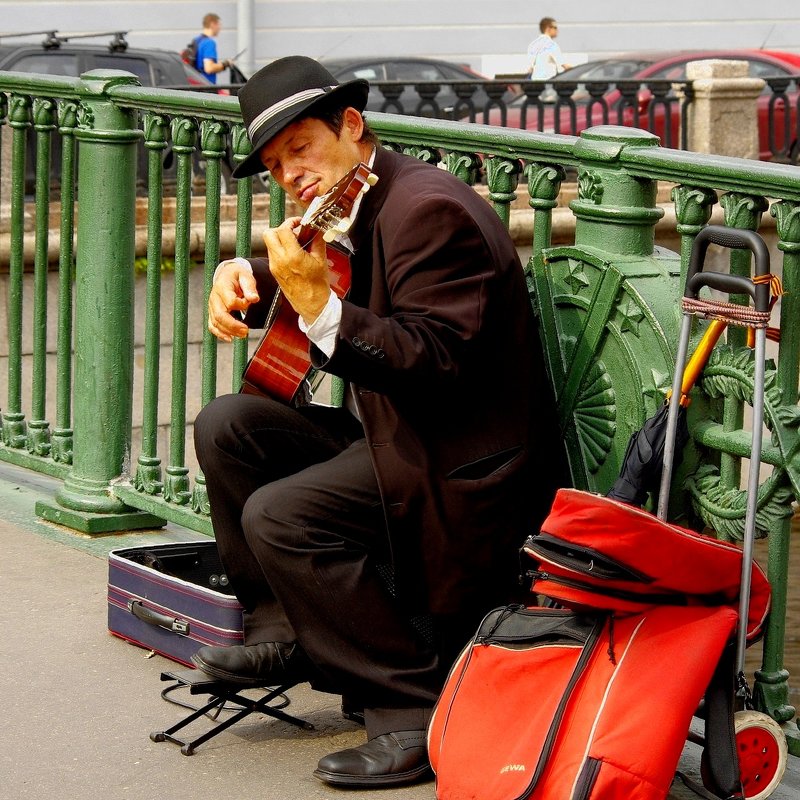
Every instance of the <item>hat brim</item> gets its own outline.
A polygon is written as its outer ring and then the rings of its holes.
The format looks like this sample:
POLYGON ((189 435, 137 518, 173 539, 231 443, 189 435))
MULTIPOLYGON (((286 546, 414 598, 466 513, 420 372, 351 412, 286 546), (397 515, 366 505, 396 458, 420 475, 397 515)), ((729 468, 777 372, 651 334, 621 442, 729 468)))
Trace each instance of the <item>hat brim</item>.
POLYGON ((351 106, 362 112, 366 106, 369 89, 368 81, 361 79, 357 79, 336 86, 325 94, 297 104, 276 117, 268 127, 259 133, 258 138, 252 143, 252 151, 232 172, 232 176, 237 179, 251 176, 266 171, 260 157, 260 151, 271 139, 300 116, 308 113, 314 106, 330 102, 335 97, 340 108, 351 106))

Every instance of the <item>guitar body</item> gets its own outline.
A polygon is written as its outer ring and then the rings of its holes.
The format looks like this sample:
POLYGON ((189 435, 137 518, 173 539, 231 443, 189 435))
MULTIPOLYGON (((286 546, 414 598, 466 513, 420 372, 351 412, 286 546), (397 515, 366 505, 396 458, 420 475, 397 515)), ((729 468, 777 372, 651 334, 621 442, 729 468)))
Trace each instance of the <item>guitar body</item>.
MULTIPOLYGON (((257 346, 244 371, 241 392, 271 397, 291 405, 304 385, 312 367, 309 354, 309 341, 298 325, 298 315, 282 296, 277 299, 277 306, 273 311, 273 319, 257 346)), ((341 250, 329 244, 326 251, 331 272, 331 287, 340 298, 345 297, 350 288, 351 274, 349 257, 341 250)))
MULTIPOLYGON (((309 355, 309 341, 298 325, 298 315, 278 289, 267 318, 266 331, 244 371, 241 392, 271 397, 292 406, 304 396, 303 390, 312 367, 309 355)), ((351 224, 350 214, 356 201, 378 180, 366 164, 358 163, 327 193, 313 202, 301 221, 297 234, 298 241, 302 248, 308 246, 316 236, 321 234, 326 242, 331 288, 342 299, 350 289, 351 275, 349 256, 332 243, 336 236, 347 232, 351 224)))

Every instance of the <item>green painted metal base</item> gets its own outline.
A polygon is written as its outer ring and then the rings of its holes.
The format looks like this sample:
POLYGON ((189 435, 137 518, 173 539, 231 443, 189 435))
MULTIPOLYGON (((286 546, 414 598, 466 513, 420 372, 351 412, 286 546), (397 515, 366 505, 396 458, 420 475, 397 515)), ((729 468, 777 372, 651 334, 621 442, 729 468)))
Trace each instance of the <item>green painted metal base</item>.
POLYGON ((800 756, 800 729, 797 720, 790 721, 782 726, 787 738, 789 753, 794 756, 800 756))
POLYGON ((36 515, 44 519, 89 534, 102 534, 123 531, 158 528, 164 527, 167 523, 164 519, 145 512, 136 511, 107 514, 101 514, 67 509, 55 502, 37 501, 35 508, 36 515))
POLYGON ((26 450, 0 445, 0 460, 56 478, 65 479, 69 474, 71 469, 70 465, 58 463, 53 460, 30 454, 26 450))
POLYGON ((178 505, 166 502, 161 496, 153 496, 138 491, 130 484, 116 483, 113 488, 114 496, 130 507, 136 508, 164 518, 171 522, 208 536, 214 537, 213 529, 210 517, 196 513, 188 505, 178 505))

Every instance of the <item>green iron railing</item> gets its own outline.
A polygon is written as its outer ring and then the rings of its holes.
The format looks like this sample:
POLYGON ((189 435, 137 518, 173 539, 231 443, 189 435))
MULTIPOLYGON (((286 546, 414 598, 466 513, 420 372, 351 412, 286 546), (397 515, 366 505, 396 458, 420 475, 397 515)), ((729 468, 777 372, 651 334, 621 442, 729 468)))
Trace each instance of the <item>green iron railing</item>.
MULTIPOLYGON (((211 535, 203 475, 191 474, 186 443, 193 403, 205 404, 220 391, 236 390, 247 356, 247 341, 218 348, 193 300, 192 285, 200 279, 203 307, 222 251, 221 238, 221 161, 243 159, 249 149, 236 98, 143 88, 127 73, 96 71, 78 79, 0 73, 0 124, 9 128, 10 146, 7 385, 3 400, 1 459, 63 480, 57 496, 35 509, 41 517, 90 533, 162 525, 165 519, 211 535), (58 237, 56 342, 48 347, 48 295, 51 140, 61 146, 61 189, 58 237), (167 147, 177 163, 172 320, 168 324, 161 267, 165 230, 162 172, 167 147), (148 164, 145 307, 135 308, 136 164, 142 147, 148 164), (25 218, 32 207, 35 219, 31 298, 26 296, 25 218), (145 318, 140 391, 134 392, 134 317, 145 318), (35 198, 25 203, 27 137, 36 136, 35 198), (192 212, 200 201, 192 187, 203 161, 205 219, 193 223, 192 212), (168 393, 170 407, 168 445, 160 445, 159 409, 168 393), (201 275, 190 269, 200 227, 205 257, 201 275), (141 445, 132 453, 133 410, 141 410, 141 445), (47 419, 48 386, 55 380, 55 428, 47 419), (189 369, 200 373, 199 390, 189 391, 189 369), (190 331, 202 339, 197 360, 190 344, 190 331), (29 306, 32 325, 22 325, 29 306)), ((760 486, 758 531, 769 540, 768 568, 774 603, 754 688, 758 704, 786 726, 795 754, 800 744, 783 663, 791 506, 800 496, 800 409, 798 405, 800 290, 800 168, 662 149, 648 132, 618 127, 592 128, 577 138, 373 113, 368 120, 385 145, 447 168, 470 184, 484 180, 489 200, 507 225, 522 181, 533 213, 532 253, 526 272, 559 405, 575 486, 605 492, 617 474, 628 437, 661 403, 671 378, 680 313, 679 297, 693 241, 719 201, 726 226, 759 231, 767 209, 775 220, 785 294, 778 308, 782 338, 768 370, 766 420, 770 433, 761 460, 773 470, 760 486), (575 243, 556 247, 550 234, 567 170, 578 172, 578 197, 569 204, 575 220, 575 243), (655 203, 657 186, 671 183, 680 253, 656 246, 655 226, 665 211, 655 203)), ((745 505, 739 475, 741 460, 749 455, 749 435, 743 428, 744 410, 754 394, 752 358, 740 331, 729 331, 726 344, 715 349, 689 411, 693 444, 674 483, 675 509, 686 510, 727 538, 741 538, 745 505)), ((254 190, 250 180, 236 184, 235 255, 250 255, 254 224, 254 190)), ((284 215, 284 196, 271 188, 268 223, 277 224, 284 215)), ((732 272, 749 275, 749 253, 730 256, 732 272)))

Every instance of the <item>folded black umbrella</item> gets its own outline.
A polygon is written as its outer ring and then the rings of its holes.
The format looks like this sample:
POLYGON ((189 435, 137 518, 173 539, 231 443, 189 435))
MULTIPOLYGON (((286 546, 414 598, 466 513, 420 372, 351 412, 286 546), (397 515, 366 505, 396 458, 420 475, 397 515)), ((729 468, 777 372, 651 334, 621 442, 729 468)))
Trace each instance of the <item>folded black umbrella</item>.
MULTIPOLYGON (((646 502, 648 493, 659 489, 663 465, 664 449, 666 438, 669 403, 665 402, 656 414, 646 420, 641 429, 632 435, 627 446, 619 476, 608 493, 608 497, 631 505, 642 506, 646 502)), ((688 427, 686 419, 686 409, 682 406, 679 410, 676 432, 675 455, 674 466, 677 467, 680 462, 682 451, 689 438, 688 427)))

